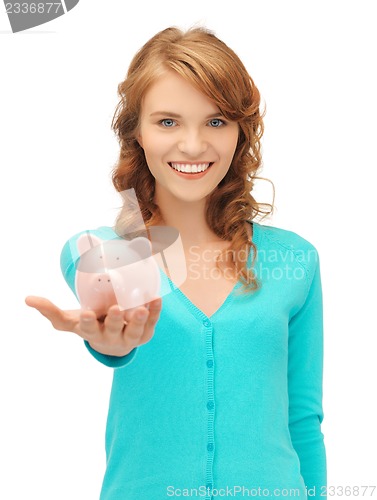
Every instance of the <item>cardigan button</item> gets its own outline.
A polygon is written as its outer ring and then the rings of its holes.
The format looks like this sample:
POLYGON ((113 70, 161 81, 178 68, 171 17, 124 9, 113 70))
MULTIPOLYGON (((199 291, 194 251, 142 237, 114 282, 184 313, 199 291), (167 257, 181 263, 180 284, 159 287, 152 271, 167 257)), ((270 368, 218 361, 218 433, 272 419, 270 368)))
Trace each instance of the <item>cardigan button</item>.
POLYGON ((206 320, 203 321, 203 325, 207 327, 208 327, 212 324, 211 323, 210 321, 206 319, 206 320))
POLYGON ((212 368, 213 366, 213 360, 207 360, 207 366, 208 368, 212 368))
POLYGON ((213 443, 208 443, 207 446, 207 450, 211 452, 211 450, 212 452, 214 448, 213 443))
POLYGON ((214 407, 214 403, 213 401, 209 401, 207 404, 207 406, 208 410, 212 410, 214 407))

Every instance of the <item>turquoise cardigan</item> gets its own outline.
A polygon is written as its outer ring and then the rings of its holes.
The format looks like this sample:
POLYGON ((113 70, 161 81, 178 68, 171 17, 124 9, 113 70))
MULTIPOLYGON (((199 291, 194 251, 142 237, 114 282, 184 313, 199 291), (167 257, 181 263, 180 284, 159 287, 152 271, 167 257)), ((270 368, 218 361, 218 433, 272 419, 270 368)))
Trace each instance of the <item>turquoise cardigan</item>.
MULTIPOLYGON (((106 466, 100 500, 159 500, 180 496, 208 499, 219 497, 273 496, 320 499, 326 499, 326 454, 321 425, 322 421, 323 335, 322 294, 318 253, 312 244, 294 232, 253 222, 253 240, 257 247, 257 258, 253 267, 263 286, 256 294, 238 295, 241 282, 237 283, 222 305, 212 316, 208 317, 197 307, 161 272, 162 286, 170 287, 171 292, 163 296, 163 307, 152 339, 123 357, 108 356, 95 352, 85 340, 86 349, 102 364, 114 369, 106 432, 106 466)), ((64 246, 61 256, 61 267, 68 284, 74 292, 75 261, 78 257, 75 245, 78 235, 74 235, 64 246)), ((105 238, 115 238, 114 230, 105 227, 92 232, 105 238)), ((247 261, 251 265, 251 250, 247 261)))

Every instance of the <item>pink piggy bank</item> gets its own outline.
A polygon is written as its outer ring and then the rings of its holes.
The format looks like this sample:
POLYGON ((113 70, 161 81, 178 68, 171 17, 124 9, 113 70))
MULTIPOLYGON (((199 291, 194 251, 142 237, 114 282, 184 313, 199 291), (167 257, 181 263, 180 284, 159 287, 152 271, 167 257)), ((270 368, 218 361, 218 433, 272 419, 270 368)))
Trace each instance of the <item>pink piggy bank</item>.
POLYGON ((78 238, 77 245, 80 257, 76 266, 75 285, 77 295, 82 309, 94 310, 98 318, 106 315, 109 307, 116 304, 123 310, 137 307, 159 297, 160 281, 160 274, 158 265, 152 255, 151 243, 147 238, 139 237, 129 241, 123 239, 103 240, 87 232, 78 238))

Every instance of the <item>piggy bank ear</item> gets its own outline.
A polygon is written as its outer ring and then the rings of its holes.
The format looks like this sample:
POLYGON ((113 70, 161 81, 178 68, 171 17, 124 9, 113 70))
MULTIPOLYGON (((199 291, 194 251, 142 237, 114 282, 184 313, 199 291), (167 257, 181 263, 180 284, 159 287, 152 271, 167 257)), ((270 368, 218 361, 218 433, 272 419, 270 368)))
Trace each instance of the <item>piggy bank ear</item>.
POLYGON ((104 241, 103 240, 94 235, 89 233, 89 231, 87 231, 87 232, 81 235, 80 236, 77 241, 77 246, 79 253, 80 256, 87 252, 89 250, 102 243, 104 241))
POLYGON ((148 238, 142 237, 137 237, 132 240, 128 243, 128 248, 133 249, 139 255, 141 259, 149 258, 152 254, 152 248, 151 243, 148 238))

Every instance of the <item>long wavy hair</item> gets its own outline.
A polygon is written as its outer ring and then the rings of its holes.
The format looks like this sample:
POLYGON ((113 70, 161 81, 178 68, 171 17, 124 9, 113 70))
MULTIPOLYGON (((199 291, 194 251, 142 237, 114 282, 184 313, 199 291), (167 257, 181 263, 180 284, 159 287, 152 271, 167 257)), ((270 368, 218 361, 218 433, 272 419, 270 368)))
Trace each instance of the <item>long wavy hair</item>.
MULTIPOLYGON (((261 283, 252 269, 257 253, 256 244, 248 237, 245 220, 251 221, 257 216, 263 219, 273 212, 274 194, 272 204, 257 202, 251 194, 257 174, 262 165, 261 150, 261 139, 264 131, 263 118, 265 112, 260 110, 260 93, 238 56, 211 31, 203 27, 194 27, 184 32, 175 27, 170 27, 154 35, 136 54, 131 62, 125 80, 118 85, 119 101, 114 114, 111 126, 117 137, 120 145, 119 159, 112 172, 112 182, 118 193, 134 188, 146 228, 164 223, 159 207, 154 202, 155 179, 148 168, 143 150, 137 140, 143 98, 153 82, 168 70, 175 71, 216 104, 226 119, 237 122, 239 126, 238 143, 228 172, 215 189, 207 198, 205 216, 208 225, 219 238, 231 242, 229 247, 216 257, 216 266, 221 270, 221 265, 227 262, 243 284, 241 292, 252 292, 258 290, 261 283), (252 267, 248 268, 246 259, 239 256, 249 256, 250 247, 253 248, 252 267)), ((131 223, 129 210, 124 206, 116 219, 115 230, 121 236, 124 232, 124 228, 131 223)))

